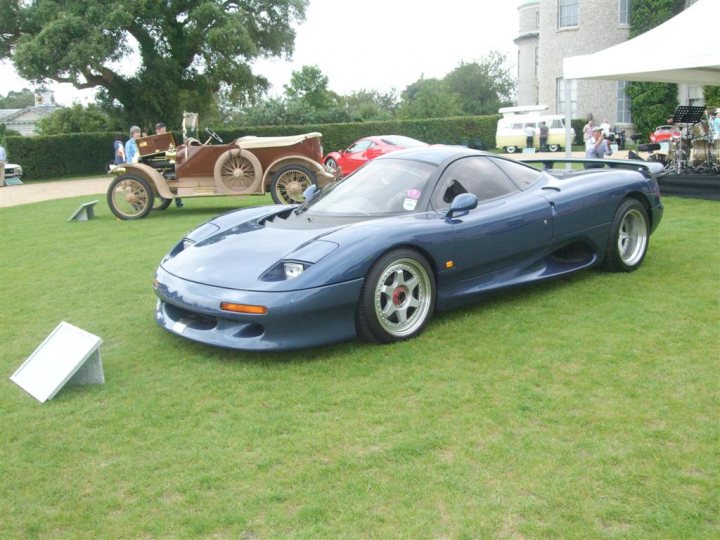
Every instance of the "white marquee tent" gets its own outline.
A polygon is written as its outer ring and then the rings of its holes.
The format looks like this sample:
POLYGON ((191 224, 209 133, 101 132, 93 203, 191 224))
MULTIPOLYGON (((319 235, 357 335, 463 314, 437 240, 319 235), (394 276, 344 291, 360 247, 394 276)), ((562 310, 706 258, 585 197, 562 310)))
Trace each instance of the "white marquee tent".
POLYGON ((563 62, 563 78, 568 79, 600 79, 679 83, 720 86, 720 15, 720 0, 698 0, 697 2, 664 23, 632 39, 592 54, 565 58, 563 62))

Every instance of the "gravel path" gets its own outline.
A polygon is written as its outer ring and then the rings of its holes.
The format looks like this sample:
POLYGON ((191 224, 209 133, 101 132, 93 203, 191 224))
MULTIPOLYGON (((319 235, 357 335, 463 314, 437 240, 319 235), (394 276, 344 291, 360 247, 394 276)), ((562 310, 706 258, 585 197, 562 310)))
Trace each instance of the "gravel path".
POLYGON ((7 207, 36 202, 87 195, 105 194, 111 181, 115 177, 107 176, 95 177, 65 181, 51 181, 43 183, 35 183, 0 187, 0 207, 7 207))

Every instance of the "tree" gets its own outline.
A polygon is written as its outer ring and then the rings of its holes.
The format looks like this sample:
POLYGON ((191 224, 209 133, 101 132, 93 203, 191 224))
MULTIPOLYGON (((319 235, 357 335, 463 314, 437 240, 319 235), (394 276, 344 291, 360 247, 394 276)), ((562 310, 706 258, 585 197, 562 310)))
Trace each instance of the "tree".
POLYGON ((445 82, 437 79, 426 79, 422 77, 407 87, 402 94, 402 101, 397 115, 402 119, 419 118, 433 118, 463 115, 459 96, 449 90, 445 82))
MULTIPOLYGON (((631 99, 630 109, 636 133, 642 139, 646 139, 656 126, 664 124, 668 116, 672 114, 678 105, 677 90, 677 84, 640 82, 630 82, 626 90, 631 99)), ((631 28, 630 33, 631 38, 638 36, 666 21, 681 11, 685 0, 634 0, 630 5, 631 28)))
POLYGON ((253 73, 250 64, 256 57, 287 56, 292 52, 295 33, 291 22, 303 20, 308 0, 153 0, 122 2, 108 2, 96 0, 26 2, 19 0, 3 0, 7 5, 0 28, 0 58, 11 57, 19 75, 33 81, 52 80, 71 83, 77 88, 100 88, 100 101, 109 106, 121 106, 129 119, 138 124, 150 125, 162 118, 167 122, 180 117, 183 109, 201 111, 211 108, 216 94, 224 84, 238 103, 264 92, 269 85, 266 79, 253 73), (133 51, 138 54, 139 68, 134 69, 133 51))
POLYGON ((37 130, 40 135, 50 135, 87 132, 110 131, 116 130, 125 131, 113 125, 107 115, 97 105, 91 104, 85 107, 79 104, 75 104, 71 107, 67 108, 63 107, 56 110, 47 117, 40 120, 37 124, 37 130))
POLYGON ((386 93, 382 93, 376 90, 370 90, 362 89, 343 97, 345 104, 345 108, 351 121, 385 121, 394 118, 399 105, 397 96, 394 89, 386 93))
POLYGON ((4 97, 0 97, 0 109, 21 109, 35 104, 34 92, 26 88, 25 88, 18 92, 12 90, 4 97))
POLYGON ((481 115, 496 114, 499 108, 508 105, 512 102, 515 89, 515 82, 510 71, 506 66, 506 56, 494 50, 479 62, 466 63, 462 62, 443 79, 449 91, 457 95, 464 115, 481 115))

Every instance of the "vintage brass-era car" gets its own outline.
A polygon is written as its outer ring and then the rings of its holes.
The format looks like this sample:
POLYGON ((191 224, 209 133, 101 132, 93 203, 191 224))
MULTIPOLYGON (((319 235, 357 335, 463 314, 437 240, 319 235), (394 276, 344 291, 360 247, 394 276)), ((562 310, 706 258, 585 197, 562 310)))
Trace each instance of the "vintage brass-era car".
POLYGON ((118 175, 110 184, 107 194, 108 206, 117 217, 126 220, 144 218, 154 209, 166 210, 173 199, 189 197, 264 194, 269 191, 277 204, 289 204, 303 201, 302 192, 312 184, 322 187, 334 180, 334 176, 326 171, 322 164, 323 153, 320 132, 280 137, 266 137, 244 136, 226 145, 214 131, 206 128, 209 138, 203 143, 191 136, 177 147, 173 133, 158 134, 137 139, 139 161, 114 167, 112 173, 118 175), (209 144, 213 138, 220 144, 209 144))

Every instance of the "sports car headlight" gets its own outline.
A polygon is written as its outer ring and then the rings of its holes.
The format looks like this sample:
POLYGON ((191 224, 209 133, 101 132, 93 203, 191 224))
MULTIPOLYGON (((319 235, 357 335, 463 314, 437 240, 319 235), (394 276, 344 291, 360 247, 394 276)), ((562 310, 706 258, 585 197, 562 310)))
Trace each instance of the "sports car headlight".
POLYGON ((286 279, 292 279, 298 277, 304 270, 304 266, 302 263, 292 262, 285 262, 283 265, 286 279))

